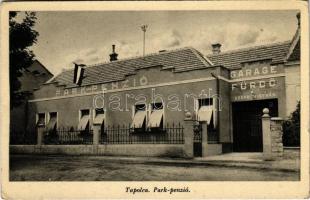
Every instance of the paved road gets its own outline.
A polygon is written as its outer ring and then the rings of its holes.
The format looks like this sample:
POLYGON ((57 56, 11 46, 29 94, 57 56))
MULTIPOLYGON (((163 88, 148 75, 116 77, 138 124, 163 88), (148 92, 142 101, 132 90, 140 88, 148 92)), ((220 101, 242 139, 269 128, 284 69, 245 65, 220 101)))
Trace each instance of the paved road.
POLYGON ((230 167, 204 166, 196 166, 180 164, 174 165, 170 163, 135 162, 117 159, 117 157, 108 159, 104 157, 86 156, 41 156, 19 155, 14 155, 10 157, 10 180, 13 181, 269 181, 278 181, 299 180, 299 172, 286 172, 271 170, 262 170, 246 168, 230 167))

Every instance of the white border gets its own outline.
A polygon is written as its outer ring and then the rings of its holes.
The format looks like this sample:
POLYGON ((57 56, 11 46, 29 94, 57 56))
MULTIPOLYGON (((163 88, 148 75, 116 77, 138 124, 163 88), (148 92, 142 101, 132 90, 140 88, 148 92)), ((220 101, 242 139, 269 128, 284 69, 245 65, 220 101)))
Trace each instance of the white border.
MULTIPOLYGON (((227 182, 223 181, 177 182, 161 182, 157 181, 149 182, 143 182, 139 181, 133 182, 114 182, 116 181, 102 182, 9 182, 8 171, 9 156, 8 155, 8 143, 9 139, 7 134, 1 134, 2 165, 1 171, 2 197, 6 199, 31 199, 33 200, 45 198, 53 199, 60 198, 64 199, 83 198, 134 199, 144 199, 148 198, 165 199, 170 199, 174 198, 183 199, 224 198, 307 198, 309 194, 309 37, 308 14, 307 2, 297 1, 264 1, 260 2, 254 1, 214 2, 199 1, 186 2, 188 1, 172 2, 152 2, 154 1, 140 2, 136 1, 132 2, 120 1, 122 2, 111 2, 108 1, 104 2, 21 2, 16 2, 2 3, 1 13, 1 66, 8 66, 8 29, 3 27, 8 27, 8 10, 56 10, 71 10, 83 10, 85 11, 94 10, 204 10, 273 10, 297 9, 301 10, 301 54, 301 124, 301 181, 276 181, 266 182, 262 181, 248 182, 243 181, 227 182), (137 193, 133 195, 124 191, 127 186, 136 187, 172 186, 181 188, 185 185, 191 189, 191 193, 177 193, 173 195, 165 193, 137 193)), ((1 67, 1 77, 0 81, 1 87, 1 91, 5 93, 0 100, 2 113, 8 113, 0 115, 1 133, 8 133, 9 127, 9 110, 10 112, 9 100, 8 67, 1 67)))

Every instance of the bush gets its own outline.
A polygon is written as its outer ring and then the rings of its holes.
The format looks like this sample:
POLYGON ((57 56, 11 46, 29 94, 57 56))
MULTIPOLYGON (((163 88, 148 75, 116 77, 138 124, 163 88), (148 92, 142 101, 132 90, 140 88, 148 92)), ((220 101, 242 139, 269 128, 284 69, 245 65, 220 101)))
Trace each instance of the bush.
POLYGON ((299 147, 300 145, 300 103, 299 101, 294 112, 292 112, 290 118, 283 123, 283 144, 284 146, 295 147, 299 147))

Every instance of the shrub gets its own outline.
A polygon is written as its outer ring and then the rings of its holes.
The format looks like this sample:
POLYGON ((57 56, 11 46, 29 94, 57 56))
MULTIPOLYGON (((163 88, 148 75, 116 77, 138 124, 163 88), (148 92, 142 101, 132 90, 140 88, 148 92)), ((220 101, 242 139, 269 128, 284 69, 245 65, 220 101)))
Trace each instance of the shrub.
POLYGON ((286 146, 295 147, 299 147, 300 145, 300 103, 299 101, 294 112, 292 112, 288 120, 285 120, 283 124, 283 145, 286 146))

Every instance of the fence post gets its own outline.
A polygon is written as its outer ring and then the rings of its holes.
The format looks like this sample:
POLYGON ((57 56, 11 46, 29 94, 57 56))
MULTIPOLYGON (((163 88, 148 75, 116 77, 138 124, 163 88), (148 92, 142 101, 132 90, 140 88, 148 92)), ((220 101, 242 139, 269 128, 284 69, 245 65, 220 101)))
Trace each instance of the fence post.
POLYGON ((43 144, 43 139, 45 127, 44 125, 38 125, 37 130, 37 145, 39 146, 43 144))
POLYGON ((263 143, 263 156, 264 160, 272 160, 271 143, 271 139, 270 122, 269 110, 268 108, 264 108, 263 111, 262 121, 262 125, 263 143))
POLYGON ((202 129, 202 134, 201 132, 202 136, 202 157, 206 157, 208 153, 207 151, 208 145, 208 136, 207 123, 208 122, 204 121, 201 123, 202 129))
POLYGON ((192 116, 190 112, 188 112, 185 114, 184 125, 184 151, 185 157, 190 158, 194 157, 193 156, 193 139, 194 135, 193 130, 193 123, 192 116))

